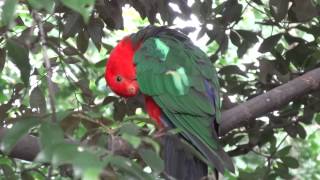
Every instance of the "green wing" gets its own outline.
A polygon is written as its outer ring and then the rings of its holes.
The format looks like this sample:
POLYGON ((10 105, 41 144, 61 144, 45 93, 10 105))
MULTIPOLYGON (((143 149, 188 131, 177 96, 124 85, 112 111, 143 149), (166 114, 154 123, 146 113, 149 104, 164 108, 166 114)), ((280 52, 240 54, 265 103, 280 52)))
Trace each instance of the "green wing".
POLYGON ((205 54, 198 48, 187 42, 185 43, 178 41, 174 37, 162 35, 161 37, 148 38, 142 45, 140 49, 135 54, 134 59, 136 66, 137 79, 139 84, 140 90, 145 94, 151 96, 159 106, 169 121, 177 128, 181 130, 181 134, 198 149, 205 158, 209 160, 209 164, 215 167, 222 173, 226 167, 233 172, 234 169, 231 160, 217 143, 217 137, 214 132, 213 123, 214 118, 219 124, 220 120, 220 109, 219 96, 216 90, 219 90, 217 75, 211 63, 205 54), (211 96, 208 92, 212 92, 211 96))

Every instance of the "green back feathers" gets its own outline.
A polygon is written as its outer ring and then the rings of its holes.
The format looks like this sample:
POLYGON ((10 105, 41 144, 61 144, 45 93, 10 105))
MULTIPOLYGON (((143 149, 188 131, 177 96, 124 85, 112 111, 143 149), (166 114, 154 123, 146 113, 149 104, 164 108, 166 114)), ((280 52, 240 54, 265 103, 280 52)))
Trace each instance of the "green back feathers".
POLYGON ((186 103, 188 101, 194 105, 191 106, 197 105, 202 106, 194 109, 199 110, 199 115, 202 115, 204 110, 210 116, 215 115, 219 110, 219 97, 218 93, 215 93, 215 99, 217 106, 211 103, 210 99, 207 95, 205 81, 209 82, 215 89, 219 89, 216 72, 214 70, 211 63, 204 53, 200 49, 187 47, 182 43, 173 38, 164 36, 160 38, 150 38, 145 41, 140 49, 135 53, 134 60, 136 64, 137 79, 141 90, 144 93, 151 96, 157 96, 159 95, 171 98, 175 98, 182 99, 176 102, 186 103))
POLYGON ((214 118, 220 123, 220 110, 219 95, 217 91, 219 87, 216 73, 210 61, 205 54, 198 48, 190 44, 179 41, 172 36, 162 35, 155 37, 151 37, 145 40, 139 50, 135 53, 134 60, 136 67, 137 79, 141 92, 152 97, 162 110, 166 116, 175 127, 182 130, 181 134, 197 148, 210 162, 215 161, 211 165, 215 167, 222 173, 226 167, 233 170, 231 159, 225 160, 225 155, 217 154, 222 152, 215 138, 212 125, 214 118), (208 94, 208 86, 213 88, 214 98, 208 94))

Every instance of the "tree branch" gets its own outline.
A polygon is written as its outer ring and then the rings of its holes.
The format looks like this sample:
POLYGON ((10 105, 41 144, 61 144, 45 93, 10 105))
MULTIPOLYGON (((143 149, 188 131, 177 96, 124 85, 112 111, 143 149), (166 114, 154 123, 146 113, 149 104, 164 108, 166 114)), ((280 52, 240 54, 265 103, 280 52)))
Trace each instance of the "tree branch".
POLYGON ((47 71, 47 80, 48 88, 49 100, 52 112, 52 121, 55 122, 56 122, 56 112, 54 94, 54 89, 52 81, 52 70, 49 57, 48 56, 46 44, 46 39, 45 37, 46 35, 44 31, 43 24, 41 21, 40 15, 36 12, 34 12, 33 15, 36 22, 37 22, 40 34, 40 38, 42 45, 42 50, 45 67, 47 71))
MULTIPOLYGON (((256 118, 267 113, 276 109, 288 103, 293 100, 314 90, 320 89, 320 68, 317 68, 287 83, 277 87, 266 93, 253 98, 248 101, 241 104, 223 112, 222 115, 222 123, 220 129, 221 135, 223 135, 234 129, 245 125, 256 118)), ((9 155, 10 157, 31 161, 35 158, 39 151, 40 150, 38 140, 38 138, 28 135, 23 137, 13 149, 9 155)), ((3 137, 7 129, 3 128, 0 128, 0 142, 3 137)))
POLYGON ((320 68, 317 68, 299 77, 292 80, 287 83, 277 87, 261 95, 255 97, 250 100, 223 112, 222 117, 220 129, 220 134, 223 135, 227 133, 233 129, 238 128, 247 124, 254 119, 274 110, 282 106, 299 97, 308 93, 313 90, 320 89, 320 68))

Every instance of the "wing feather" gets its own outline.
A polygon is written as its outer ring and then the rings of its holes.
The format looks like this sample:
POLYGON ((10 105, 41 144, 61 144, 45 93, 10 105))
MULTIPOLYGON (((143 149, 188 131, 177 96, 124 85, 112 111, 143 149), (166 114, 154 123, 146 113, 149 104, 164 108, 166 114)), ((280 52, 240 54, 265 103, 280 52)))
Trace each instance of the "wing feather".
POLYGON ((196 147, 205 158, 209 160, 211 166, 215 167, 222 173, 226 167, 230 170, 234 170, 231 159, 225 160, 226 155, 221 155, 222 149, 218 144, 218 140, 213 135, 214 128, 211 127, 214 120, 220 121, 219 98, 218 91, 219 87, 216 73, 210 61, 205 54, 198 48, 189 44, 185 44, 170 36, 164 36, 153 37, 146 39, 139 50, 135 54, 134 59, 136 66, 137 79, 140 89, 143 93, 152 97, 159 106, 167 118, 168 121, 177 128, 182 129, 181 134, 192 144, 196 147))

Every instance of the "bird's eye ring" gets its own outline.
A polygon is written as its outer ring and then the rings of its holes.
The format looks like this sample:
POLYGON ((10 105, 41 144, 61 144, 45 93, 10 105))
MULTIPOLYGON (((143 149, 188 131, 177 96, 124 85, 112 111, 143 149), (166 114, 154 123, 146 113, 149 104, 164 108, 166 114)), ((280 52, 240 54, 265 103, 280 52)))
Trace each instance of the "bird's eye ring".
POLYGON ((122 77, 119 75, 116 76, 116 81, 119 82, 123 81, 122 80, 122 77))

